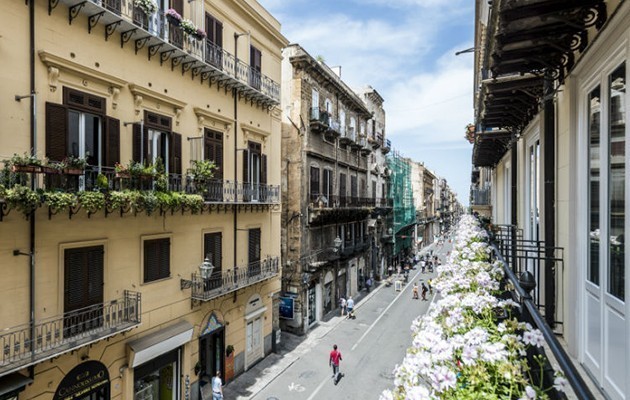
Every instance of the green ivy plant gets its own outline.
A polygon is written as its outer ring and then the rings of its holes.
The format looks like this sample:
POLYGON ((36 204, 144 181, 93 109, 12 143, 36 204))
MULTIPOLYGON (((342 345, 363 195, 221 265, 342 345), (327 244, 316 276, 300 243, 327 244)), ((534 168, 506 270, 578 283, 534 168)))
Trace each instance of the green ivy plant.
POLYGON ((107 199, 108 204, 111 209, 117 209, 123 207, 127 207, 131 205, 132 201, 132 193, 129 191, 111 191, 107 199))
POLYGON ((26 217, 37 208, 41 203, 41 197, 38 192, 30 189, 29 187, 21 185, 17 185, 12 188, 6 190, 6 199, 10 206, 22 212, 26 217))
POLYGON ((62 192, 44 192, 43 197, 44 203, 49 207, 54 214, 60 211, 66 210, 71 207, 76 206, 77 202, 77 198, 74 194, 62 192))
POLYGON ((99 173, 96 180, 96 185, 100 191, 105 191, 109 189, 109 182, 108 177, 101 173, 99 173))
POLYGON ((139 208, 145 211, 147 215, 151 215, 160 205, 160 204, 155 192, 151 191, 140 192, 140 196, 137 199, 137 204, 139 208))
POLYGON ((193 194, 183 194, 183 205, 190 210, 192 214, 198 214, 202 210, 204 202, 203 197, 199 195, 193 194))
POLYGON ((89 214, 93 214, 103 209, 105 205, 105 196, 103 193, 94 191, 85 191, 79 193, 78 198, 80 204, 89 214))
POLYGON ((83 170, 86 168, 87 164, 87 158, 83 157, 67 156, 62 162, 65 166, 65 168, 70 169, 79 169, 83 170))
POLYGON ((206 184, 214 177, 214 173, 217 168, 213 161, 206 160, 192 160, 192 167, 189 171, 198 193, 205 193, 207 190, 206 184))

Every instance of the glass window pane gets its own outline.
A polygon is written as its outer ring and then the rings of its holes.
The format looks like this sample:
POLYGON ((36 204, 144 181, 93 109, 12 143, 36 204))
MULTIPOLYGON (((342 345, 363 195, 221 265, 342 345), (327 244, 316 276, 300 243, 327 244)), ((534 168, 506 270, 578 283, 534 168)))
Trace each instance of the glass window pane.
POLYGON ((99 137, 100 126, 101 122, 99 117, 94 115, 89 114, 85 114, 85 143, 83 157, 87 158, 88 164, 91 165, 98 165, 99 143, 98 137, 99 137))
POLYGON ((589 145, 588 149, 589 153, 589 234, 589 261, 587 274, 588 280, 596 285, 599 285, 599 266, 600 232, 600 202, 599 198, 600 194, 600 106, 600 89, 598 87, 589 94, 589 112, 588 131, 589 145))
POLYGON ((609 104, 610 119, 609 126, 609 216, 609 273, 608 292, 623 301, 625 297, 624 289, 625 277, 624 245, 625 237, 625 148, 625 64, 623 64, 609 76, 610 99, 609 104))
POLYGON ((80 146, 79 142, 80 130, 80 126, 79 121, 80 117, 80 113, 75 111, 69 111, 68 130, 68 154, 75 157, 79 157, 80 146))

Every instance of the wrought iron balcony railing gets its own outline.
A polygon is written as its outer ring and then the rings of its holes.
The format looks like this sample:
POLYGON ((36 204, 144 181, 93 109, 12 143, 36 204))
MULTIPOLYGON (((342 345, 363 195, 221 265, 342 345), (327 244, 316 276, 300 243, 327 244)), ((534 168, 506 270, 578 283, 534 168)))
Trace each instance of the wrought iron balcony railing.
POLYGON ((491 192, 489 188, 484 189, 474 188, 471 191, 471 205, 481 205, 486 206, 491 205, 491 192))
POLYGON ((202 80, 213 80, 223 83, 227 81, 239 91, 254 100, 269 104, 280 104, 280 86, 260 71, 245 63, 215 44, 207 38, 200 38, 184 33, 181 27, 169 22, 162 9, 151 15, 145 14, 143 10, 135 6, 134 0, 49 0, 49 15, 61 2, 69 8, 68 17, 70 22, 82 14, 88 18, 88 28, 90 32, 98 24, 105 25, 105 40, 116 33, 120 34, 121 46, 130 41, 134 41, 136 54, 146 47, 150 58, 154 56, 160 60, 160 64, 170 61, 171 68, 181 67, 183 73, 190 71, 194 77, 200 75, 202 80))
POLYGON ((313 132, 324 132, 328 130, 330 125, 330 116, 328 112, 324 110, 322 110, 318 107, 313 107, 310 111, 310 127, 313 132))
POLYGON ((36 323, 34 327, 34 339, 31 335, 31 326, 27 324, 5 330, 0 333, 0 375, 11 373, 94 342, 128 330, 139 325, 141 317, 141 297, 140 293, 129 291, 124 291, 123 298, 73 311, 36 323))
MULTIPOLYGON (((531 270, 536 271, 537 263, 544 260, 539 257, 518 256, 524 251, 519 249, 520 233, 514 226, 500 226, 498 232, 489 234, 495 239, 492 245, 494 256, 502 263, 507 279, 514 289, 507 294, 520 305, 517 316, 520 321, 527 322, 539 329, 542 333, 548 348, 563 372, 577 398, 586 400, 595 399, 593 395, 568 355, 558 340, 551 326, 557 322, 553 317, 541 315, 536 297, 532 297, 531 292, 540 280, 533 278, 531 270)), ((549 365, 539 365, 535 358, 537 350, 530 350, 526 357, 532 371, 531 375, 534 380, 543 380, 546 387, 552 387, 554 380, 554 369, 549 365)), ((544 261, 554 265, 558 260, 553 252, 558 249, 554 247, 544 261)), ((565 399, 565 395, 554 390, 548 393, 551 399, 565 399)), ((544 243, 540 248, 545 248, 544 243)))
MULTIPOLYGON (((205 279, 197 273, 193 273, 190 283, 192 290, 192 299, 202 301, 208 301, 213 299, 265 280, 272 278, 279 274, 279 269, 280 261, 279 257, 268 257, 266 259, 244 266, 213 273, 210 277, 205 279)), ((185 281, 182 281, 182 287, 185 287, 185 281)))
POLYGON ((389 139, 385 139, 383 145, 381 149, 383 153, 387 154, 391 149, 391 142, 389 139))
POLYGON ((383 198, 366 197, 346 196, 341 196, 333 195, 327 196, 319 194, 310 194, 310 201, 313 208, 349 208, 380 207, 391 207, 393 203, 393 199, 383 198))

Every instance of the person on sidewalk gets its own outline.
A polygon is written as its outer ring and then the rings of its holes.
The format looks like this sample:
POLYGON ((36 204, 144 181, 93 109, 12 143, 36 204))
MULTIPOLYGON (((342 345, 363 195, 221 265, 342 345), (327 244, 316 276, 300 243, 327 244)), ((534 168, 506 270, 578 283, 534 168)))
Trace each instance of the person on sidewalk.
POLYGON ((366 287, 368 294, 370 291, 370 289, 372 285, 372 280, 369 276, 366 281, 366 287))
POLYGON ((220 371, 217 371, 215 377, 212 378, 212 396, 213 400, 223 400, 222 381, 220 377, 220 371))
POLYGON ((422 290, 421 295, 422 293, 422 299, 423 301, 427 301, 426 294, 428 290, 428 289, 425 283, 423 281, 422 286, 422 290))
POLYGON ((330 353, 329 360, 329 366, 332 366, 333 374, 332 378, 333 378, 335 385, 338 383, 340 377, 339 370, 339 364, 342 359, 341 353, 338 350, 337 344, 333 344, 333 349, 330 353))
POLYGON ((350 318, 354 319, 355 318, 353 312, 354 305, 354 301, 350 295, 346 303, 347 309, 347 314, 348 314, 347 318, 350 319, 350 318))
POLYGON ((430 278, 427 282, 429 290, 430 295, 433 295, 432 281, 430 278))
POLYGON ((413 290, 413 294, 412 299, 419 299, 418 284, 416 283, 414 283, 413 290))
POLYGON ((346 299, 342 296, 340 299, 340 304, 341 316, 344 316, 346 313, 346 299))

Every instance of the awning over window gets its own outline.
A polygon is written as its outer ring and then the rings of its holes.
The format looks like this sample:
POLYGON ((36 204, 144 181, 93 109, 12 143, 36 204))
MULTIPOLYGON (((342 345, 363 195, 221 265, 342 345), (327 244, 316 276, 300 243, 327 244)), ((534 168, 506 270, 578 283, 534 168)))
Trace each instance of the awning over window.
POLYGON ((129 359, 130 367, 134 368, 154 358, 177 348, 187 343, 191 340, 193 332, 193 327, 188 321, 181 321, 171 326, 163 329, 159 331, 128 343, 131 353, 129 359))
POLYGON ((5 399, 13 397, 23 390, 24 390, 25 386, 33 382, 33 379, 16 372, 2 377, 0 379, 0 399, 5 399))

